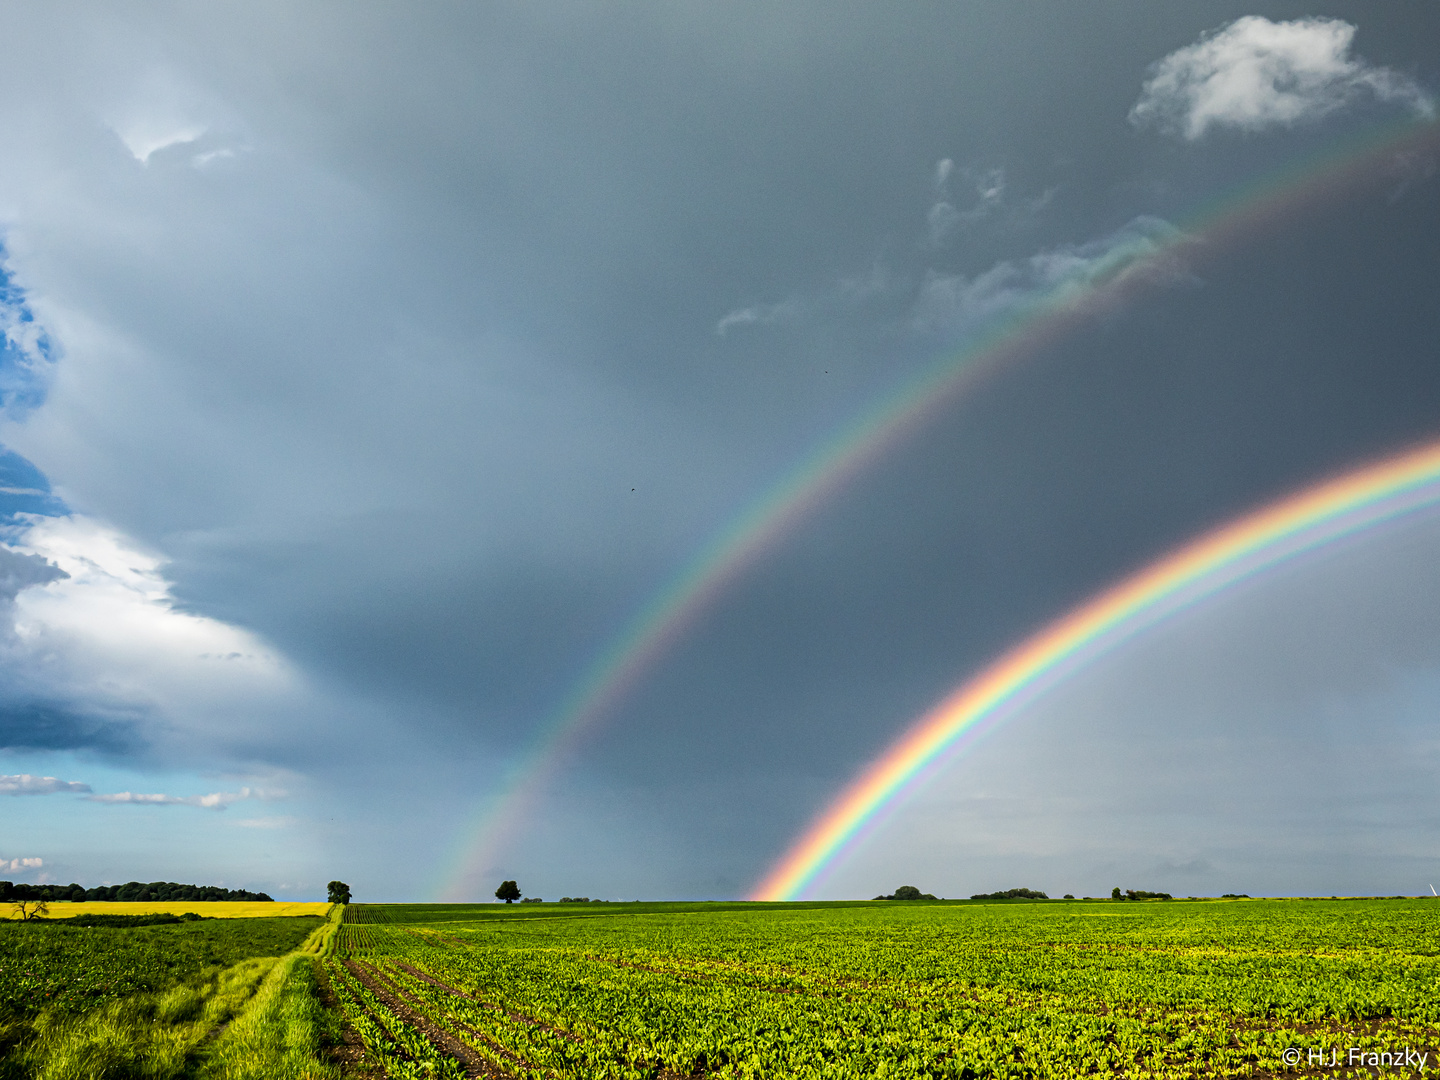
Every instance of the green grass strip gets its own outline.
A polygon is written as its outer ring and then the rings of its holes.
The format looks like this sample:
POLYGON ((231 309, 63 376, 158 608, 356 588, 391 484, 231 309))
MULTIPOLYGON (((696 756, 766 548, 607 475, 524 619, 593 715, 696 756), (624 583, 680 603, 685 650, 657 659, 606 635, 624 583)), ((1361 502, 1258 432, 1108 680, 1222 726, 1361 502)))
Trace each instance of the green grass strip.
POLYGON ((322 1061, 327 1015, 316 996, 313 963, 332 942, 340 921, 336 913, 293 951, 281 957, 254 957, 237 962, 198 984, 178 985, 164 991, 133 994, 78 1015, 59 1008, 49 1009, 0 1033, 10 1045, 0 1062, 0 1080, 242 1080, 338 1080, 339 1071, 322 1061))
POLYGON ((217 977, 198 986, 177 986, 163 993, 137 994, 79 1016, 43 1012, 31 1026, 32 1038, 6 1059, 9 1076, 51 1080, 172 1080, 192 1074, 199 1048, 209 1034, 234 1018, 281 960, 273 957, 245 960, 222 971, 217 977))
POLYGON ((325 924, 274 966, 242 1013, 212 1044, 198 1073, 199 1080, 339 1080, 340 1069, 323 1060, 325 1043, 339 1041, 338 1024, 319 1001, 316 968, 320 958, 330 954, 343 916, 343 906, 334 905, 325 924))
POLYGON ((241 1016, 232 1022, 211 1047, 198 1075, 203 1080, 339 1080, 339 1068, 323 1061, 324 1043, 335 1038, 334 1024, 318 998, 313 958, 304 954, 286 957, 274 966, 241 1016))

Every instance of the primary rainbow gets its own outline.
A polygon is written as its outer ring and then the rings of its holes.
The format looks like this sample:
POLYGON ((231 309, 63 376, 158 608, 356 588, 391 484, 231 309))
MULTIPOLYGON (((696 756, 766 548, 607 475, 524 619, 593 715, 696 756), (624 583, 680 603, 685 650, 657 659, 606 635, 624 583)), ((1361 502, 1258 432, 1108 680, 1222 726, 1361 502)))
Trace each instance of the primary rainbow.
POLYGON ((645 607, 635 614, 541 726, 536 738, 462 828, 436 893, 441 900, 465 900, 481 894, 481 879, 581 737, 606 715, 724 588, 856 474, 988 376, 1059 341, 1096 315, 1166 276, 1180 247, 1217 251, 1246 241, 1271 220, 1372 178, 1376 171, 1433 141, 1440 126, 1430 120, 1409 120, 1372 131, 1270 176, 1207 208, 1178 231, 1135 231, 1094 262, 993 322, 958 352, 948 354, 881 399, 802 460, 695 555, 645 607))
POLYGON ((836 862, 872 825, 967 736, 980 732, 1099 655, 1176 611, 1282 560, 1440 500, 1440 441, 1307 489, 1204 535, 1116 585, 1042 629, 966 683, 919 721, 835 800, 752 893, 752 900, 794 900, 836 862))

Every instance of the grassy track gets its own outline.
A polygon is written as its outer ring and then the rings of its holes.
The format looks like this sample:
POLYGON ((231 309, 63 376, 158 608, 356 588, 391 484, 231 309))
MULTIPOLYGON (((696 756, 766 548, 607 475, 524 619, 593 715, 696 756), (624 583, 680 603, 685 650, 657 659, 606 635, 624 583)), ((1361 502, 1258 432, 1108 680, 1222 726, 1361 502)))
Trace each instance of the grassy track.
POLYGON ((241 1016, 232 1022, 209 1049, 199 1071, 200 1080, 339 1080, 339 1069, 323 1060, 325 1045, 340 1041, 339 1020, 324 1009, 319 1000, 316 968, 319 958, 332 950, 341 910, 335 909, 333 919, 294 953, 279 960, 241 1016))
POLYGON ((336 925, 311 916, 298 918, 214 920, 177 925, 112 929, 12 923, 0 928, 0 1076, 7 1080, 174 1080, 197 1077, 207 1080, 246 1080, 250 1077, 326 1080, 336 1074, 318 1063, 327 1020, 315 997, 313 959, 336 925))
MULTIPOLYGON (((473 1073, 534 1078, 823 1077, 1202 1077, 1321 1074, 1285 1063, 1285 1049, 1337 1051, 1429 1051, 1429 1071, 1440 1066, 1440 903, 1418 900, 1131 903, 736 905, 351 906, 329 969, 347 1014, 391 1077, 459 1076, 457 1058, 473 1073)), ((1326 1068, 1325 1076, 1378 1074, 1326 1068)), ((1378 1075, 1415 1075, 1391 1068, 1378 1075)))
POLYGON ((44 1011, 74 1015, 138 993, 165 991, 178 984, 199 984, 225 968, 252 957, 278 957, 298 947, 324 920, 313 917, 201 921, 186 924, 119 929, 71 927, 60 923, 0 923, 0 1023, 26 1020, 44 1011))

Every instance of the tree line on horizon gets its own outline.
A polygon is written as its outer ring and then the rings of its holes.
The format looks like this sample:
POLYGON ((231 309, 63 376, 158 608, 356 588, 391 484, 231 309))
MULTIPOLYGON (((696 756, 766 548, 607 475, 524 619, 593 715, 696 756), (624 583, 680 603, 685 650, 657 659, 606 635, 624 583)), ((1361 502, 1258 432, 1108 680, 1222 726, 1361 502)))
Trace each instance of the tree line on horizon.
POLYGON ((937 900, 935 895, 927 893, 923 893, 916 887, 912 885, 903 885, 895 889, 893 894, 875 896, 875 900, 879 901, 902 900, 937 900))
MULTIPOLYGON (((543 903, 543 897, 526 897, 522 899, 523 894, 515 880, 504 880, 495 891, 496 898, 508 904, 518 901, 522 903, 543 903)), ((594 900, 588 897, 574 897, 564 896, 557 902, 563 904, 598 903, 610 903, 611 901, 598 899, 594 900)))
POLYGON ((119 885, 100 886, 87 889, 77 883, 66 885, 33 885, 0 881, 0 903, 20 901, 75 902, 96 901, 145 902, 188 901, 254 901, 273 902, 273 897, 263 892, 170 882, 143 883, 134 881, 119 885))

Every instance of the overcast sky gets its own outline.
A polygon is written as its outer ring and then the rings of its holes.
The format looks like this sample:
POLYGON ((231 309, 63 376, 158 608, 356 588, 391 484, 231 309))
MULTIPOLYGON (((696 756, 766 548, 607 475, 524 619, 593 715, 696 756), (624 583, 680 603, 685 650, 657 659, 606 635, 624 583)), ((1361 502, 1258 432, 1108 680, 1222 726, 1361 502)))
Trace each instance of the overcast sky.
MULTIPOLYGON (((454 890, 484 808, 635 617, 800 460, 927 366, 1127 241, 1197 228, 1211 206, 1400 123, 1426 123, 1440 98, 1440 7, 1433 3, 895 3, 76 3, 6 4, 7 62, 0 69, 0 444, 0 876, 29 881, 191 880, 314 899, 338 876, 363 900, 427 900, 454 890)), ((1359 183, 1293 204, 1226 245, 1188 249, 1154 281, 982 381, 836 491, 731 579, 572 747, 537 797, 464 879, 477 900, 511 877, 530 895, 663 898, 743 896, 830 799, 927 709, 1019 639, 1175 545, 1272 498, 1440 434, 1440 180, 1433 150, 1381 158, 1359 183)), ((959 756, 818 887, 817 896, 870 896, 907 882, 950 897, 1017 886, 1095 895, 1117 885, 1186 894, 1419 893, 1440 882, 1440 521, 1422 513, 1248 583, 1112 652, 959 756)))

